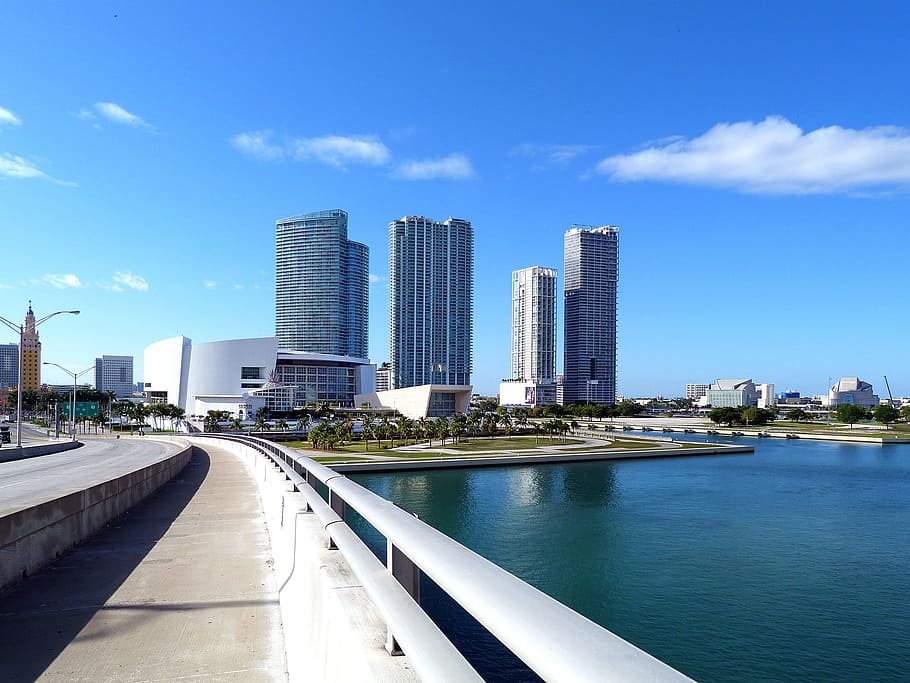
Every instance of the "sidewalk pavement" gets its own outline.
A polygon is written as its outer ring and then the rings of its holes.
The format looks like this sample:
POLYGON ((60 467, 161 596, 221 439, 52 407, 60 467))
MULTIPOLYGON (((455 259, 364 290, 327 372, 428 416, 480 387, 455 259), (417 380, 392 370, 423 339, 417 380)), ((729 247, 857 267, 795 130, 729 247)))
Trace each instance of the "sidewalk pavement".
POLYGON ((32 681, 170 681, 189 679, 212 681, 287 681, 285 652, 270 545, 256 486, 242 462, 234 454, 208 445, 204 451, 196 447, 191 462, 177 479, 45 570, 0 595, 0 677, 5 682, 32 681))

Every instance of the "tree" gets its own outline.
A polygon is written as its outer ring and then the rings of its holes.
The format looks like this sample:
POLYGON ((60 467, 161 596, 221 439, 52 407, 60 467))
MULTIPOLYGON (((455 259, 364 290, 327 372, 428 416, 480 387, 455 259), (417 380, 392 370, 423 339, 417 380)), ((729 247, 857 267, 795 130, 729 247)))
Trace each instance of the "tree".
POLYGON ((884 404, 874 407, 872 412, 873 418, 877 421, 887 426, 891 422, 896 421, 900 415, 900 412, 891 405, 884 404))
POLYGON ((711 410, 708 414, 709 419, 716 424, 725 424, 729 426, 736 424, 742 424, 743 421, 742 408, 732 407, 719 407, 711 410))
POLYGON ((900 412, 902 417, 906 421, 910 421, 910 405, 906 405, 901 408, 900 412))
POLYGON ((772 411, 755 407, 747 407, 742 410, 742 417, 747 425, 764 425, 773 420, 775 415, 772 411))
POLYGON ((800 408, 789 409, 785 415, 786 419, 797 422, 797 423, 808 418, 808 414, 804 410, 800 408))
POLYGON ((852 427, 857 422, 867 417, 867 412, 864 407, 853 404, 841 404, 836 407, 835 413, 837 418, 841 422, 848 423, 852 427))

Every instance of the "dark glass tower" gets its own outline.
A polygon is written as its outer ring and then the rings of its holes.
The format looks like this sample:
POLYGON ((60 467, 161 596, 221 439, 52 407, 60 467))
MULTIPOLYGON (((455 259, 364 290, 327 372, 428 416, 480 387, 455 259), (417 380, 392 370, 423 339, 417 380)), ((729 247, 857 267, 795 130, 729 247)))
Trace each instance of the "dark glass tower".
POLYGON ((618 228, 610 226, 601 227, 575 226, 565 234, 564 292, 565 300, 564 372, 563 403, 586 402, 614 405, 616 396, 616 326, 618 263, 618 228))
POLYGON ((280 349, 304 351, 366 358, 368 353, 368 310, 369 254, 367 245, 347 240, 348 214, 344 211, 336 209, 305 214, 277 221, 276 226, 276 334, 280 349))

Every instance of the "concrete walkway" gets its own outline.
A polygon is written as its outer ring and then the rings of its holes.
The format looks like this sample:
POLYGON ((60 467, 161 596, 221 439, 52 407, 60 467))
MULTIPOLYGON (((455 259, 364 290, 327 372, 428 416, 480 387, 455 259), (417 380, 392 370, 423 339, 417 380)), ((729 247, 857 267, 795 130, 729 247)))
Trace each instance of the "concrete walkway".
POLYGON ((85 544, 0 597, 0 681, 174 681, 188 679, 211 681, 282 681, 287 679, 284 645, 269 540, 255 483, 238 457, 214 446, 195 450, 192 460, 180 477, 85 544))

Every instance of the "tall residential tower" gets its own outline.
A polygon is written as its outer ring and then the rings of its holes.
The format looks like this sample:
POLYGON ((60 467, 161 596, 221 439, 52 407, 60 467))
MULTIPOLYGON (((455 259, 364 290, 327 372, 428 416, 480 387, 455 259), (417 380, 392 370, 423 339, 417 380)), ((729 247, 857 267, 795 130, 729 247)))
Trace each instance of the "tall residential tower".
POLYGON ((512 272, 512 326, 511 379, 535 382, 551 382, 555 379, 556 361, 556 288, 557 274, 555 269, 534 266, 512 272))
POLYGON ((394 389, 430 384, 469 385, 472 366, 473 309, 473 230, 470 221, 453 218, 440 222, 420 216, 408 216, 390 223, 390 386, 394 389))
POLYGON ((294 350, 366 358, 368 353, 368 315, 369 255, 367 245, 347 240, 348 213, 337 209, 305 214, 277 221, 276 226, 276 333, 280 349, 294 350))
POLYGON ((565 298, 564 375, 563 394, 565 403, 582 402, 614 404, 616 396, 616 326, 618 263, 618 227, 608 226, 596 227, 576 225, 564 235, 564 292, 565 298))

